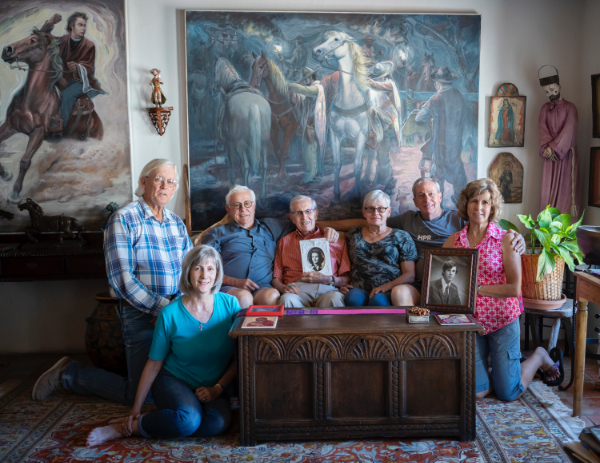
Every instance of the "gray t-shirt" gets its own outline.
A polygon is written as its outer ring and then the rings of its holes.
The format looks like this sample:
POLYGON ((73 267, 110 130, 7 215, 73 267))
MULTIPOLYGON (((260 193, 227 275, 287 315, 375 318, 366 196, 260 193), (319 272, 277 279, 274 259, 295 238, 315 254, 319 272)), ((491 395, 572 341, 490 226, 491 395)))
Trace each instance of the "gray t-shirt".
POLYGON ((467 222, 460 218, 456 210, 444 210, 440 216, 432 220, 424 220, 421 215, 420 211, 408 211, 398 216, 390 217, 387 221, 387 225, 392 228, 396 228, 408 232, 413 239, 417 248, 419 259, 416 266, 416 276, 415 283, 420 284, 422 280, 424 259, 424 250, 429 247, 442 247, 446 240, 450 235, 463 229, 467 222))

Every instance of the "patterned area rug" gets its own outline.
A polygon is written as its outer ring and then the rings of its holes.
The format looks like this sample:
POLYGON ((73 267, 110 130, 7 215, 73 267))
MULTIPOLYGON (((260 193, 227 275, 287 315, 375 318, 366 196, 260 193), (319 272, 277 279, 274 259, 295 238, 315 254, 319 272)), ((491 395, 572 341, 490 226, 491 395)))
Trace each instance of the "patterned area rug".
POLYGON ((0 462, 68 462, 83 461, 106 462, 281 462, 468 462, 570 462, 561 444, 566 440, 575 438, 584 424, 580 419, 570 418, 570 412, 546 386, 537 382, 517 401, 508 404, 491 398, 477 402, 477 440, 473 442, 461 442, 439 439, 426 439, 326 441, 288 443, 267 443, 252 447, 239 447, 239 413, 235 411, 233 424, 226 435, 207 439, 149 440, 136 437, 111 442, 96 448, 85 447, 86 434, 94 427, 105 424, 110 418, 124 416, 130 408, 100 399, 80 396, 63 392, 54 394, 45 401, 38 403, 31 401, 32 382, 25 382, 15 387, 0 398, 0 462))

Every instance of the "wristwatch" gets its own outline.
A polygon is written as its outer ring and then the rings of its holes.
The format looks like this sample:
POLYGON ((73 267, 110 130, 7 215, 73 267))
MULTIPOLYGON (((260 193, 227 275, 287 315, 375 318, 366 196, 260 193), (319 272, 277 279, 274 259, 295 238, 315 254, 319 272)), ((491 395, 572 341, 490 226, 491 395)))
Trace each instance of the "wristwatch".
POLYGON ((335 286, 335 278, 332 274, 331 276, 331 283, 330 281, 329 285, 334 286, 335 286))

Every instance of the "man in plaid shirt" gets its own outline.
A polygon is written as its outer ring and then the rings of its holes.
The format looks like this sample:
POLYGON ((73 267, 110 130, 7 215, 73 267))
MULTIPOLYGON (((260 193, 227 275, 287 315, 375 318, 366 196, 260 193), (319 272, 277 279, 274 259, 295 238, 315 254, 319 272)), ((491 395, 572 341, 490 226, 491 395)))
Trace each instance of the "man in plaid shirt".
POLYGON ((111 295, 121 300, 121 307, 119 313, 126 350, 128 377, 123 377, 95 367, 85 367, 80 363, 65 356, 37 380, 32 395, 34 400, 42 400, 62 385, 65 389, 87 395, 96 395, 125 404, 133 404, 139 381, 151 347, 156 319, 162 308, 180 296, 178 289, 182 260, 192 246, 184 224, 180 218, 165 208, 175 192, 177 185, 177 172, 173 163, 164 159, 155 159, 142 168, 136 193, 140 198, 112 214, 104 234, 104 250, 111 295))

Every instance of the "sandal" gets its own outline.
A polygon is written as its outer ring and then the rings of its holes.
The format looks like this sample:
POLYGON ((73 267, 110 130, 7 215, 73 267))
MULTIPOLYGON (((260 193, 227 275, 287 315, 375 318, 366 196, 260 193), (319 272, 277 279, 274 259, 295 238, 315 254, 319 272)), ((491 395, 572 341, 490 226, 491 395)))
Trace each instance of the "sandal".
POLYGON ((561 385, 565 378, 564 371, 563 354, 561 349, 556 347, 551 350, 549 354, 551 358, 556 363, 545 372, 538 368, 538 372, 541 376, 544 383, 549 386, 557 386, 561 385), (550 380, 546 379, 548 373, 558 368, 559 373, 559 377, 554 380, 550 380))

